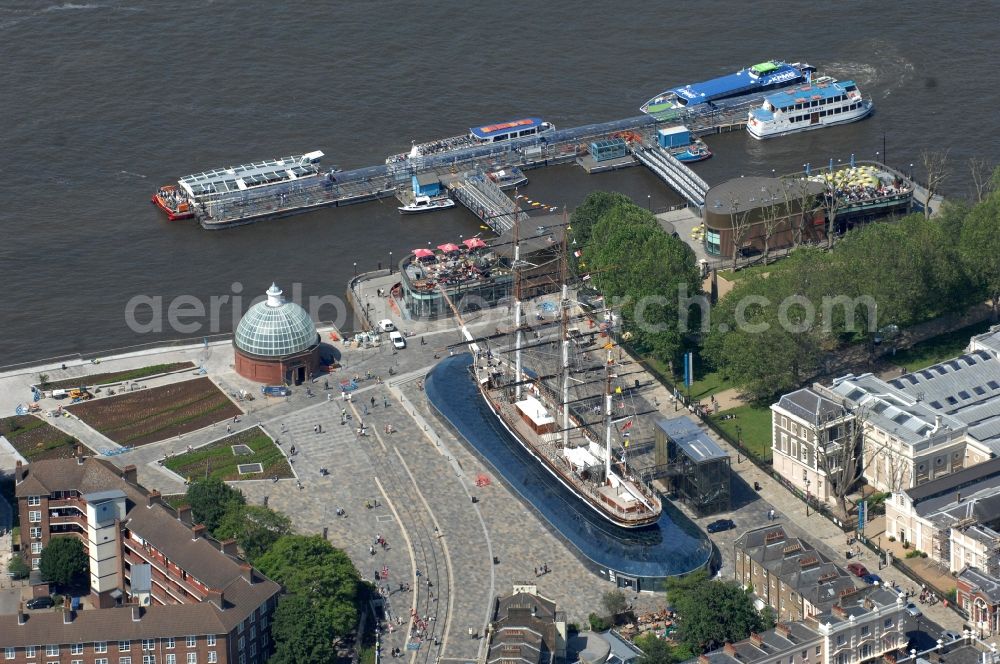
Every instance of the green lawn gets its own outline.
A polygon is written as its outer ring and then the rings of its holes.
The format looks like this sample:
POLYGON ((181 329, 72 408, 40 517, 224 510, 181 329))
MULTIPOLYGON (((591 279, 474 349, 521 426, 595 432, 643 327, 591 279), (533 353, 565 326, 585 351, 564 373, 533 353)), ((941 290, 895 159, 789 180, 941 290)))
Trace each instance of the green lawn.
POLYGON ((987 331, 990 326, 990 321, 985 321, 919 342, 907 350, 898 351, 894 356, 886 356, 887 360, 898 366, 903 367, 910 372, 919 370, 948 359, 958 356, 968 346, 970 337, 987 331))
POLYGON ((738 436, 737 429, 738 425, 742 438, 742 448, 763 461, 771 457, 772 423, 770 408, 745 405, 709 417, 716 426, 726 433, 732 441, 736 441, 738 436), (724 416, 735 415, 733 419, 720 419, 724 416))
MULTIPOLYGON (((695 380, 690 389, 690 397, 696 401, 708 398, 709 396, 733 387, 730 383, 724 382, 722 375, 718 372, 700 373, 699 368, 700 360, 695 356, 695 380)), ((668 377, 682 394, 688 393, 683 385, 683 377, 669 375, 669 366, 649 356, 642 359, 654 370, 662 376, 668 377)))
POLYGON ((164 464, 168 468, 187 480, 211 477, 227 481, 273 478, 271 477, 287 478, 293 476, 290 465, 282 452, 262 429, 256 427, 237 433, 191 451, 167 459, 164 464), (259 463, 263 466, 263 472, 247 475, 240 475, 237 465, 259 463), (237 456, 233 454, 231 447, 238 444, 247 445, 253 450, 253 454, 237 456))
POLYGON ((737 282, 753 275, 767 274, 782 269, 780 261, 776 262, 771 261, 767 266, 760 264, 745 268, 735 271, 731 270, 720 271, 719 276, 731 282, 737 282))
POLYGON ((183 506, 188 505, 188 502, 186 494, 174 494, 162 496, 163 501, 168 505, 176 509, 183 506))

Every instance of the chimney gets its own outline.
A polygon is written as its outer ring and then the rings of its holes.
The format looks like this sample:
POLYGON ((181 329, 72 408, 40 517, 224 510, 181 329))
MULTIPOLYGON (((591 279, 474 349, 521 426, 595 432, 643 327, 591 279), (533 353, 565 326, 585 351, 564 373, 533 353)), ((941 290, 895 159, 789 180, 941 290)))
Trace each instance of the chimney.
POLYGON ((77 466, 78 465, 83 465, 85 460, 83 456, 81 455, 76 455, 77 466))
POLYGON ((177 518, 183 523, 188 525, 192 525, 192 511, 190 505, 184 505, 176 509, 177 514, 177 518))
POLYGON ((232 556, 238 556, 237 543, 235 539, 230 538, 220 542, 220 549, 222 553, 232 556))
POLYGON ((241 574, 248 584, 254 584, 253 569, 251 565, 242 561, 240 564, 241 574))
POLYGON ((783 637, 787 639, 789 638, 791 633, 790 626, 786 623, 778 623, 775 628, 776 633, 783 637))
POLYGON ((752 645, 758 648, 763 648, 764 644, 761 635, 757 633, 751 633, 749 639, 752 645))
POLYGON ((200 525, 195 525, 192 529, 192 539, 195 540, 199 539, 202 536, 206 529, 205 525, 198 524, 200 525))
MULTIPOLYGON (((26 624, 28 617, 24 610, 24 602, 20 602, 17 615, 18 625, 22 625, 26 624)), ((20 465, 20 462, 17 463, 20 465)))
POLYGON ((127 482, 133 484, 137 484, 137 470, 135 464, 131 464, 124 467, 121 471, 121 477, 127 482))
POLYGON ((18 460, 16 463, 15 478, 17 484, 23 481, 27 469, 23 468, 22 461, 18 460))
POLYGON ((220 610, 224 610, 224 595, 223 591, 219 590, 213 590, 211 589, 207 591, 206 600, 211 602, 217 606, 220 610))
POLYGON ((837 616, 841 618, 846 618, 847 615, 843 607, 839 604, 835 604, 832 608, 832 612, 837 616))
POLYGON ((724 653, 733 657, 736 657, 736 649, 732 643, 725 643, 723 649, 724 653))
POLYGON ((131 618, 133 622, 139 622, 143 615, 144 611, 142 607, 134 604, 131 608, 131 618))
MULTIPOLYGON (((147 508, 151 508, 155 504, 161 504, 162 506, 161 494, 159 491, 154 489, 147 494, 147 508)), ((135 467, 131 465, 132 471, 133 477, 135 473, 135 467)), ((124 473, 128 473, 128 467, 122 472, 124 473)))
POLYGON ((72 608, 71 597, 65 595, 64 599, 63 622, 65 624, 71 624, 75 618, 75 613, 72 608))

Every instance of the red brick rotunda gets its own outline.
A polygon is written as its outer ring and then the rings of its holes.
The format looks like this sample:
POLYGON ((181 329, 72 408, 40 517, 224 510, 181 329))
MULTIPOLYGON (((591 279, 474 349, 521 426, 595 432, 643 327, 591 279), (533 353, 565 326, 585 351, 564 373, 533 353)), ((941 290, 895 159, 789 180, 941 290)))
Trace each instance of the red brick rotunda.
POLYGON ((253 305, 242 318, 237 328, 234 339, 235 357, 235 369, 237 373, 253 381, 270 384, 300 384, 315 374, 319 368, 319 337, 314 324, 307 312, 300 305, 285 301, 282 291, 275 283, 266 292, 267 300, 253 305))

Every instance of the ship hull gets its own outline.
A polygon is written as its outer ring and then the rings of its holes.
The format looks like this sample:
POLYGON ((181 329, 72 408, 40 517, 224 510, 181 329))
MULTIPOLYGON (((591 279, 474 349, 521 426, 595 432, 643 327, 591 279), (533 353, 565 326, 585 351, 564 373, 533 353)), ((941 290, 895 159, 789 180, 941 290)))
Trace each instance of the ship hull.
POLYGON ((658 513, 643 520, 621 520, 605 510, 599 504, 583 493, 555 467, 551 463, 545 455, 539 453, 508 423, 490 397, 484 385, 478 384, 480 395, 494 416, 511 436, 552 476, 580 500, 603 518, 616 526, 628 529, 636 529, 646 527, 654 524, 658 521, 660 514, 658 513))

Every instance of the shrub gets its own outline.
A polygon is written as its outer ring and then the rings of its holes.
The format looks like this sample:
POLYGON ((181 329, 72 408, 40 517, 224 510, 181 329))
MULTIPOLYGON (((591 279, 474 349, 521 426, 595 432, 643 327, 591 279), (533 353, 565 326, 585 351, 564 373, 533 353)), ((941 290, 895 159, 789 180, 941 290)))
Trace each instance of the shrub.
POLYGON ((13 577, 13 578, 18 580, 26 578, 30 572, 30 568, 19 555, 14 555, 8 565, 8 571, 13 577))
POLYGON ((921 557, 921 552, 915 549, 907 552, 905 556, 906 559, 909 559, 921 557))
POLYGON ((907 541, 903 541, 902 544, 903 549, 909 549, 910 547, 910 543, 907 541))
POLYGON ((571 622, 567 624, 567 633, 579 633, 579 626, 576 622, 571 622))
POLYGON ((889 542, 895 542, 896 540, 897 539, 893 536, 888 536, 888 538, 887 538, 889 542))
POLYGON ((925 552, 920 552, 920 557, 923 558, 927 558, 928 556, 929 555, 925 552))
POLYGON ((611 628, 611 624, 604 618, 595 613, 590 613, 588 617, 591 630, 597 632, 602 632, 611 628))

